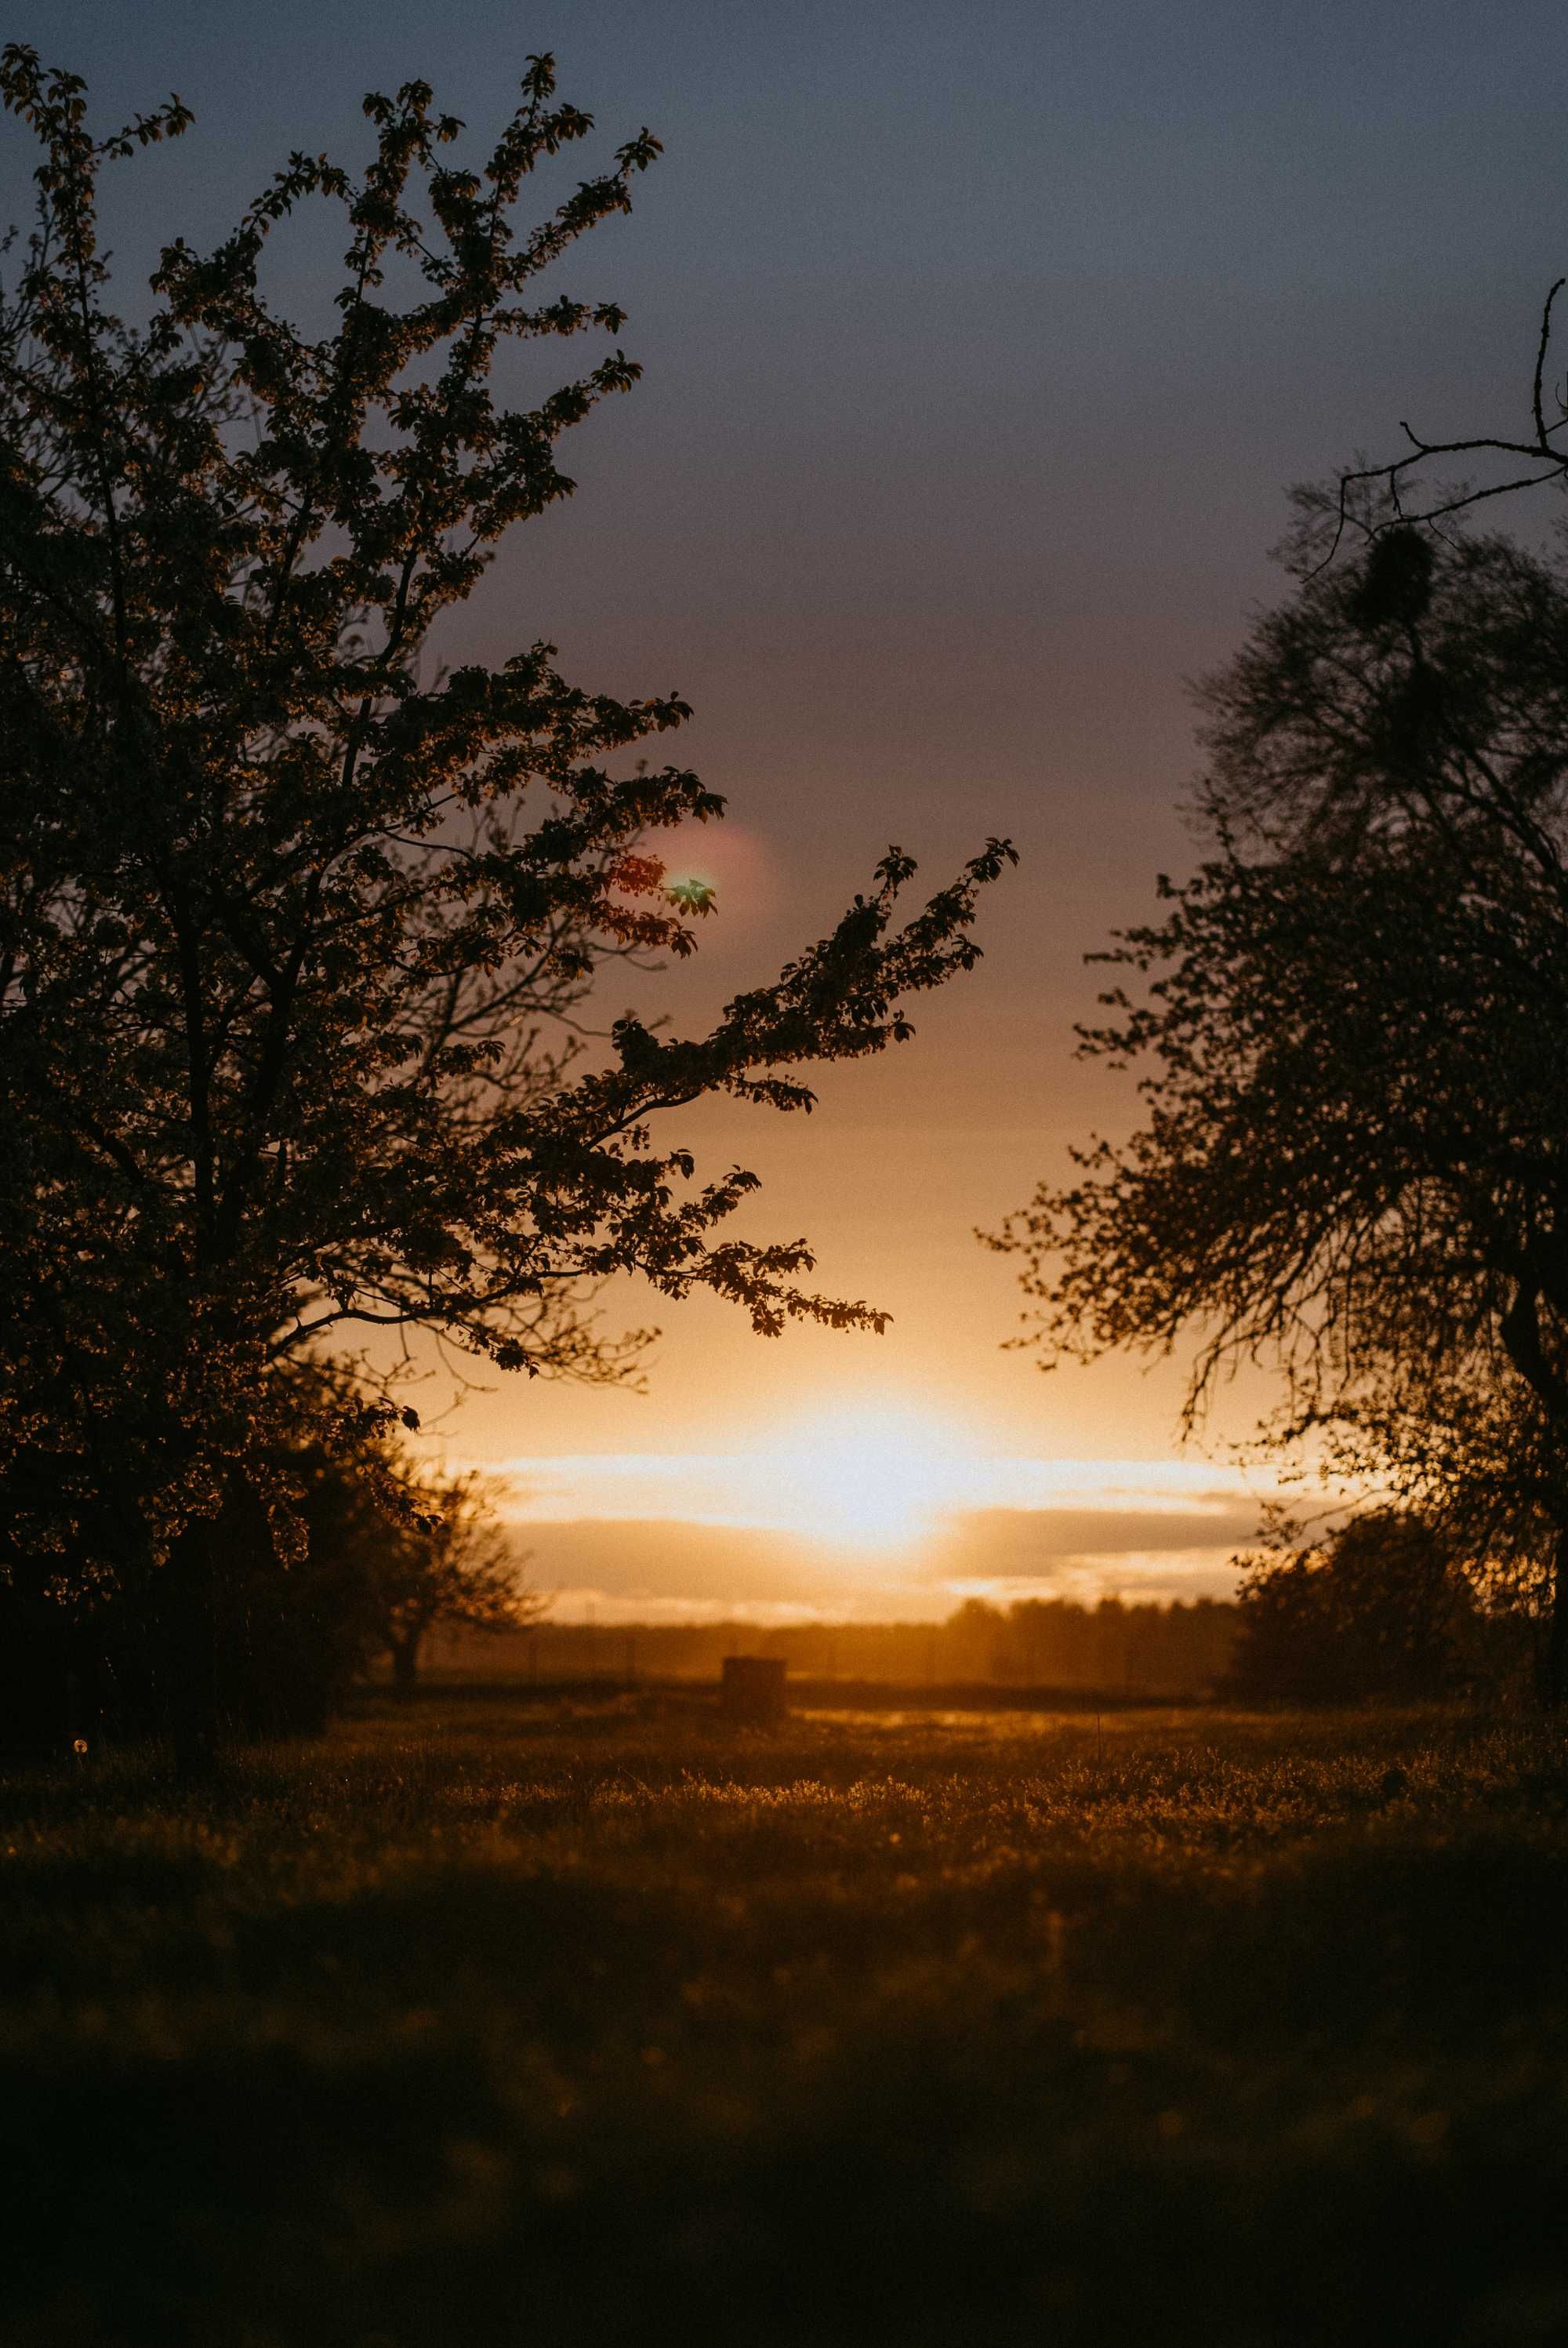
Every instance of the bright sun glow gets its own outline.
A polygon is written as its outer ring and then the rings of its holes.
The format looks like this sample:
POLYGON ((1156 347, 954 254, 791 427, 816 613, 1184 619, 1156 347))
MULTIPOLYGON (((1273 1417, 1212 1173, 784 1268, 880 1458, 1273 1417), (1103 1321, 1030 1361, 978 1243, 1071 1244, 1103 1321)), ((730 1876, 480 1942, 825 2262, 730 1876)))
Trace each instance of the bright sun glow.
POLYGON ((1206 1461, 1084 1460, 999 1456, 979 1441, 961 1416, 949 1417, 895 1398, 826 1406, 786 1422, 769 1437, 730 1451, 516 1457, 496 1464, 513 1488, 507 1517, 518 1524, 654 1520, 782 1531, 835 1551, 865 1554, 910 1551, 974 1512, 1052 1510, 1180 1515, 1192 1520, 1198 1546, 1204 1513, 1233 1514, 1238 1499, 1259 1498, 1206 1461))
POLYGON ((795 1529, 809 1538, 843 1546, 874 1549, 909 1547, 932 1532, 944 1512, 958 1502, 973 1471, 949 1425, 907 1407, 856 1406, 804 1419, 784 1430, 776 1444, 752 1456, 764 1493, 795 1529))

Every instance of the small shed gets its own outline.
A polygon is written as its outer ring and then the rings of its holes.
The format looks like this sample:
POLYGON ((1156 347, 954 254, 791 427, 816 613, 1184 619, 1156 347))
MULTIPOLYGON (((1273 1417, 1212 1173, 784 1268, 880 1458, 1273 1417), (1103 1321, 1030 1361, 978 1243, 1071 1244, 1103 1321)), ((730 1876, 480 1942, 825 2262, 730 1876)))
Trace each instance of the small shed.
POLYGON ((738 1655, 723 1659, 720 1705, 724 1715, 733 1721, 756 1724, 776 1721, 784 1716, 786 1663, 781 1658, 738 1655))

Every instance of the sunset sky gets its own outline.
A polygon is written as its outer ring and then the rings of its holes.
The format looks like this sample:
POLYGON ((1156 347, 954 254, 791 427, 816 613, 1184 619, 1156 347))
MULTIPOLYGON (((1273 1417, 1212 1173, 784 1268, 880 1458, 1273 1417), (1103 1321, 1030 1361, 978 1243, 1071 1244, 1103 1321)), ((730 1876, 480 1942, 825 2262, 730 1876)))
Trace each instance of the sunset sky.
MULTIPOLYGON (((164 233, 212 242, 291 147, 363 155, 362 90, 421 74, 484 140, 503 119, 528 50, 556 51, 563 92, 598 118, 597 161, 645 122, 666 142, 635 211, 576 248, 561 289, 623 302, 644 382, 569 439, 577 497, 510 541, 450 649, 494 661, 543 633, 575 681, 624 694, 678 687, 697 713, 679 749, 731 803, 726 829, 671 851, 719 891, 694 969, 611 980, 602 1007, 697 1022, 825 929, 894 840, 938 884, 991 832, 1011 834, 1022 859, 983 912, 981 969, 917 1011, 917 1041, 874 1065, 826 1073, 810 1120, 709 1105, 670 1128, 713 1171, 737 1158, 764 1178, 746 1231, 815 1241, 820 1285, 892 1311, 885 1338, 796 1332, 766 1344, 714 1302, 664 1312, 629 1287, 606 1300, 612 1317, 664 1322, 644 1395, 488 1377, 439 1428, 449 1455, 505 1470, 538 1581, 612 1613, 723 1609, 943 1613, 967 1591, 1218 1588, 1268 1484, 1244 1479, 1223 1447, 1267 1396, 1260 1383, 1229 1395, 1204 1457, 1176 1446, 1182 1364, 1040 1375, 1004 1344, 1020 1311, 1011 1267, 976 1244, 1091 1128, 1125 1125, 1127 1083, 1074 1065, 1071 1026, 1094 1002, 1082 955, 1151 908, 1154 875, 1190 855, 1174 808, 1194 767, 1185 679, 1224 660, 1273 582, 1286 484, 1392 448, 1401 416, 1438 437, 1525 411, 1540 298, 1565 263, 1561 137, 1568 21, 1559 6, 1035 5, 469 0, 439 15, 400 0, 231 8, 16 0, 6 30, 89 77, 103 127, 176 88, 198 114, 193 133, 124 171, 112 242, 141 276, 164 233)), ((304 313, 343 238, 324 216, 278 242, 277 267, 304 313)), ((4 212, 26 215, 26 142, 11 141, 4 212)))

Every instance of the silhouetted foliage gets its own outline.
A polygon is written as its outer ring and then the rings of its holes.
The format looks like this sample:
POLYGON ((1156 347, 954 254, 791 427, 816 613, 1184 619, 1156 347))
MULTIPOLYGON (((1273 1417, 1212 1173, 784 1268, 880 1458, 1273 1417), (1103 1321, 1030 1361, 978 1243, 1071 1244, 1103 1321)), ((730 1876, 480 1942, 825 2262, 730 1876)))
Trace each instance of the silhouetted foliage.
POLYGON ((1250 1358, 1284 1368, 1289 1398, 1270 1432, 1284 1443, 1311 1433, 1346 1469, 1382 1474, 1425 1513, 1448 1513, 1478 1567, 1539 1575, 1558 1542, 1558 1621, 1549 1681, 1560 1694, 1568 1673, 1562 1541, 1568 1526, 1568 1285, 1561 1160, 1568 1103, 1568 578, 1502 540, 1416 549, 1398 537, 1375 545, 1368 565, 1311 574, 1205 692, 1209 762, 1194 810, 1210 853, 1187 883, 1163 882, 1164 921, 1126 934, 1110 959, 1150 982, 1145 1000, 1108 993, 1106 1024, 1083 1033, 1087 1056, 1143 1064, 1144 1120, 1130 1140, 1076 1152, 1079 1179, 1043 1190, 998 1242, 1021 1252, 1048 1358, 1198 1340, 1188 1417, 1230 1366, 1250 1358))
POLYGON ((316 1726, 379 1656, 390 1656, 399 1690, 412 1689, 425 1637, 436 1625, 460 1623, 479 1630, 522 1627, 544 1611, 497 1517, 490 1487, 477 1472, 446 1474, 415 1457, 393 1414, 356 1395, 347 1379, 313 1378, 297 1402, 299 1431, 268 1479, 284 1498, 299 1536, 286 1562, 270 1547, 251 1609, 262 1608, 274 1649, 272 1672, 251 1673, 256 1688, 247 1706, 244 1685, 231 1691, 232 1641, 220 1643, 225 1719, 233 1726, 263 1725, 257 1700, 270 1684, 295 1714, 285 1725, 316 1726))
POLYGON ((524 1582, 520 1560, 496 1513, 495 1498, 484 1477, 476 1471, 449 1476, 404 1468, 406 1500, 395 1538, 384 1546, 374 1576, 378 1618, 393 1665, 395 1687, 405 1695, 415 1684, 421 1653, 430 1632, 456 1624, 488 1633, 522 1628, 540 1619, 548 1602, 524 1582))
POLYGON ((1433 563, 1432 547, 1419 530, 1397 527, 1375 538, 1366 552, 1358 590, 1349 608, 1358 624, 1370 633, 1390 625, 1412 626, 1425 616, 1430 602, 1433 563))
POLYGON ((1383 1509, 1353 1519, 1321 1542, 1253 1562, 1239 1589, 1235 1649, 1227 1679, 1227 1691, 1242 1698, 1317 1703, 1379 1699, 1409 1702, 1442 1695, 1467 1675, 1475 1658, 1475 1601, 1459 1564, 1438 1533, 1416 1518, 1383 1509))
MULTIPOLYGON (((436 1624, 517 1629, 542 1612, 479 1475, 446 1475, 415 1457, 390 1410, 356 1394, 347 1377, 316 1373, 282 1404, 286 1434, 227 1487, 215 1530, 223 1546, 223 1571, 214 1584, 206 1694, 216 1725, 230 1736, 318 1732, 378 1657, 392 1657, 397 1684, 412 1687, 424 1637, 436 1624)), ((169 1730, 189 1624, 179 1585, 169 1576, 101 1572, 79 1588, 49 1560, 14 1556, 0 1591, 0 1747, 58 1754, 78 1729, 136 1735, 169 1730)))
POLYGON ((838 1327, 880 1326, 882 1315, 802 1286, 809 1249, 720 1236, 756 1179, 737 1166, 702 1182, 680 1139, 654 1142, 651 1120, 715 1091, 788 1111, 811 1107, 804 1064, 865 1056, 910 1034, 904 1001, 972 965, 975 898, 1011 853, 995 840, 913 919, 896 926, 912 860, 893 849, 835 931, 695 1039, 662 1038, 629 1016, 585 1059, 577 1013, 604 958, 691 951, 698 905, 672 901, 648 836, 723 807, 688 769, 610 762, 689 715, 675 692, 626 703, 567 685, 541 641, 495 667, 436 665, 438 623, 477 586, 500 535, 568 493, 558 439, 639 372, 619 349, 532 405, 507 405, 494 375, 502 355, 621 325, 619 307, 539 294, 534 282, 589 228, 621 211, 659 144, 644 130, 521 236, 511 218, 525 180, 590 131, 590 118, 556 98, 551 60, 531 59, 518 109, 477 169, 454 159, 462 128, 418 81, 365 101, 375 152, 364 174, 297 153, 210 254, 168 244, 139 325, 113 314, 96 205, 102 168, 189 127, 179 100, 100 140, 87 130, 83 84, 13 44, 0 60, 0 97, 40 142, 38 225, 0 315, 0 1273, 12 1311, 0 1352, 9 1555, 71 1598, 157 1581, 171 1708, 190 1753, 209 1742, 232 1509, 293 1542, 273 1464, 290 1438, 281 1365, 391 1329, 428 1328, 506 1368, 594 1379, 623 1375, 643 1338, 606 1338, 589 1302, 597 1282, 630 1271, 671 1298, 704 1287, 740 1304, 766 1334, 794 1315, 838 1327), (348 243, 332 330, 313 339, 278 313, 261 278, 271 235, 312 201, 341 209, 348 243))

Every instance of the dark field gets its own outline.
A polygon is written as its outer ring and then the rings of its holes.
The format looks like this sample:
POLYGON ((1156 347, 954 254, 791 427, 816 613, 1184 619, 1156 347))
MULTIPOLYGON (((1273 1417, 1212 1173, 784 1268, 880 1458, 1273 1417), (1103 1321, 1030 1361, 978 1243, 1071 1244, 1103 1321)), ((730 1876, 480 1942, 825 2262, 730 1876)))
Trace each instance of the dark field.
POLYGON ((177 1798, 142 1762, 3 1784, 5 2347, 426 2348, 426 2343, 1559 2343, 1568 2338, 1568 1746, 1554 1730, 1437 1715, 1264 1719, 1188 1711, 1106 1716, 1031 1715, 806 1713, 774 1732, 726 1729, 689 1699, 425 1703, 399 1716, 374 1712, 320 1746, 251 1756, 219 1796, 177 1798))

